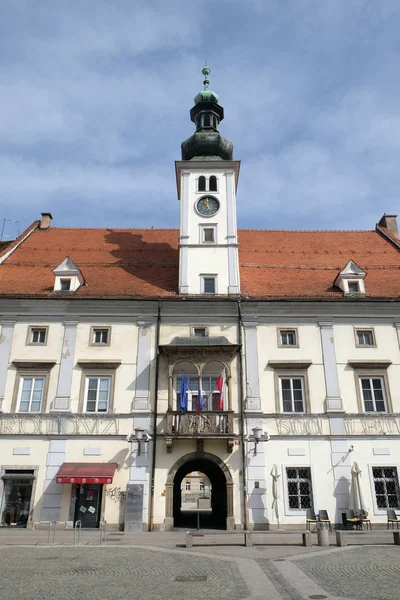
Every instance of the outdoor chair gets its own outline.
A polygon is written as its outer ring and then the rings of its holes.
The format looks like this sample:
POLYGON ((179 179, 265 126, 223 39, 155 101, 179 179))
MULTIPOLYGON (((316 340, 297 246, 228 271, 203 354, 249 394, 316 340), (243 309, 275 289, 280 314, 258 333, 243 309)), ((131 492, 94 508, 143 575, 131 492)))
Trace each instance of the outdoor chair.
POLYGON ((318 520, 313 509, 312 508, 308 508, 307 510, 306 508, 306 527, 310 532, 311 530, 311 525, 313 524, 317 524, 318 522, 318 520))
POLYGON ((344 513, 342 513, 342 517, 343 525, 346 530, 349 529, 353 529, 354 527, 359 528, 362 526, 362 522, 360 518, 356 516, 353 510, 349 509, 344 513))
POLYGON ((359 517, 361 521, 361 526, 366 525, 366 528, 372 530, 372 525, 370 519, 368 518, 368 514, 366 510, 362 509, 361 509, 358 514, 359 517))
POLYGON ((390 526, 394 529, 394 524, 395 522, 398 530, 399 527, 400 520, 398 517, 394 509, 387 509, 387 527, 389 530, 390 526))
POLYGON ((330 532, 332 530, 331 523, 328 514, 326 510, 319 510, 318 515, 318 522, 323 523, 328 523, 330 532))

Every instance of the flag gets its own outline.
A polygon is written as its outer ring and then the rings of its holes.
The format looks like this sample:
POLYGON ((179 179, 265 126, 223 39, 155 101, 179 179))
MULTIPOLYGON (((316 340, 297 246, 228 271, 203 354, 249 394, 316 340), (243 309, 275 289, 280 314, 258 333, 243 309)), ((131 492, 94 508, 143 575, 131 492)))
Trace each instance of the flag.
POLYGON ((202 382, 200 377, 199 381, 199 385, 198 398, 196 406, 196 412, 199 413, 204 410, 204 401, 202 389, 202 382))
POLYGON ((219 410, 223 410, 224 401, 224 397, 225 379, 226 381, 225 373, 225 369, 223 369, 221 373, 216 382, 216 386, 219 392, 218 404, 218 408, 219 410))
POLYGON ((183 370, 182 375, 182 377, 180 393, 180 406, 181 404, 182 413, 185 413, 187 410, 188 398, 189 382, 186 374, 183 370))

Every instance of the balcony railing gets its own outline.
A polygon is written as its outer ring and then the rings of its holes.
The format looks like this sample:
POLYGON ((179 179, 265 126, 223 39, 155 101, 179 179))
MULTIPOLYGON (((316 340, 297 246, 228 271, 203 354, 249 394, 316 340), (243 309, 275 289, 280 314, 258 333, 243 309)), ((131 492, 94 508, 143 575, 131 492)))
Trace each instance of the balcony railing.
POLYGON ((200 413, 188 412, 184 414, 178 411, 167 413, 167 434, 174 436, 209 436, 214 437, 233 435, 233 413, 227 412, 218 412, 204 411, 200 413))
POLYGON ((378 413, 380 414, 347 414, 344 416, 345 432, 348 435, 400 435, 400 415, 396 413, 386 414, 378 413))

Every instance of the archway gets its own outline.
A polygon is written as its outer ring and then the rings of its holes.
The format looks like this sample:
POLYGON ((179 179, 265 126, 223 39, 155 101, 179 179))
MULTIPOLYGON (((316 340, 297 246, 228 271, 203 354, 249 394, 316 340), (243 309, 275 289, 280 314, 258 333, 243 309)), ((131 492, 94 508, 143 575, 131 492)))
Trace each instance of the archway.
POLYGON ((213 529, 224 529, 233 530, 234 526, 233 507, 233 482, 229 470, 223 461, 213 454, 202 452, 187 454, 177 461, 170 471, 166 483, 166 516, 165 525, 167 530, 176 527, 196 528, 197 524, 197 510, 182 511, 181 502, 181 486, 183 479, 191 472, 202 472, 211 482, 211 510, 205 510, 201 512, 200 521, 200 528, 213 529))

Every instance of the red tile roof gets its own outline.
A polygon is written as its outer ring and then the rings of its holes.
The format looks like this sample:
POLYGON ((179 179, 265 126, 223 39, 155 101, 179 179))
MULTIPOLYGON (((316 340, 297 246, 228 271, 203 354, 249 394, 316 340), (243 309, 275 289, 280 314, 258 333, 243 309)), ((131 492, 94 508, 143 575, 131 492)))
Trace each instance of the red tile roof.
MULTIPOLYGON (((86 282, 73 296, 83 298, 152 298, 177 296, 179 267, 178 230, 134 229, 74 229, 52 228, 44 230, 36 228, 0 266, 0 294, 4 296, 53 296, 54 270, 68 255, 80 269, 86 282)), ((400 298, 400 254, 397 246, 378 231, 298 231, 240 230, 239 235, 239 253, 242 295, 246 297, 271 299, 286 298, 343 298, 343 293, 332 285, 337 275, 350 259, 367 272, 365 282, 367 297, 384 298, 400 298)), ((27 231, 38 225, 36 221, 27 231)))

